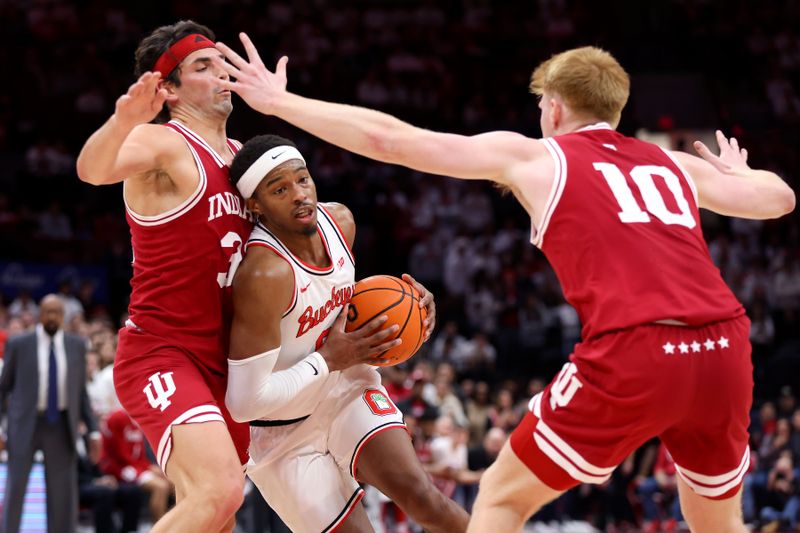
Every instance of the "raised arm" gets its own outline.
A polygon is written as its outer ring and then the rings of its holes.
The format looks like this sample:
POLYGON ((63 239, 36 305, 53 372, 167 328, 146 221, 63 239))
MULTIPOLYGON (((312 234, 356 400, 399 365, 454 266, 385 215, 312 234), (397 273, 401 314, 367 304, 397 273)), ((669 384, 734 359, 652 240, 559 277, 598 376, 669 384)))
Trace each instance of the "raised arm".
POLYGON ((281 344, 280 323, 282 316, 294 296, 294 273, 288 263, 267 248, 252 247, 234 277, 234 315, 231 333, 228 384, 225 402, 234 420, 242 422, 267 417, 288 404, 311 385, 325 379, 330 371, 341 370, 354 365, 374 361, 375 356, 399 344, 397 340, 385 342, 386 338, 397 331, 397 326, 378 331, 386 320, 386 316, 379 317, 355 332, 345 333, 346 310, 339 314, 324 345, 287 369, 272 372, 279 358, 281 344))
POLYGON ((534 140, 513 132, 501 131, 471 136, 435 132, 413 126, 387 114, 365 108, 305 98, 286 91, 286 57, 281 58, 274 73, 265 67, 250 39, 244 34, 239 35, 247 52, 248 60, 244 59, 226 45, 218 42, 218 49, 231 61, 222 67, 237 81, 218 80, 219 86, 237 93, 254 109, 264 114, 276 116, 326 141, 358 154, 381 161, 406 166, 423 172, 465 179, 484 179, 509 184, 509 172, 514 165, 534 159, 545 148, 534 140))
POLYGON ((176 148, 175 140, 164 128, 149 123, 161 110, 167 96, 166 90, 158 88, 159 73, 145 73, 129 88, 128 92, 117 100, 114 114, 85 143, 77 160, 77 173, 82 181, 96 185, 113 184, 130 177, 162 168, 171 155, 169 151, 176 148))
POLYGON ((700 157, 681 152, 671 152, 692 177, 697 189, 699 206, 723 215, 753 219, 765 219, 776 218, 791 212, 795 206, 795 193, 779 176, 772 172, 750 168, 747 164, 747 150, 740 148, 735 138, 728 139, 718 130, 716 135, 720 150, 719 155, 715 155, 700 140, 693 143, 700 157))

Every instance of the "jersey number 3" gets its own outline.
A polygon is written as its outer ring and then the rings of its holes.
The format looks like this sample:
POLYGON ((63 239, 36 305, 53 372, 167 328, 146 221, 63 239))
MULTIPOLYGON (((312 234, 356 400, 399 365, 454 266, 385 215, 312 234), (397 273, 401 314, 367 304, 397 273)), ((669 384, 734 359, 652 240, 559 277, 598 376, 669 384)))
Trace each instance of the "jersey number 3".
POLYGON ((666 225, 680 225, 691 229, 697 225, 682 189, 679 178, 667 167, 652 165, 643 165, 634 167, 630 172, 630 176, 638 188, 645 205, 646 211, 642 210, 635 198, 622 171, 616 165, 609 163, 594 163, 593 168, 602 174, 620 207, 619 218, 624 223, 643 223, 650 222, 650 213, 666 225), (661 178, 669 191, 673 196, 679 212, 675 213, 668 209, 661 194, 654 181, 655 177, 661 178))

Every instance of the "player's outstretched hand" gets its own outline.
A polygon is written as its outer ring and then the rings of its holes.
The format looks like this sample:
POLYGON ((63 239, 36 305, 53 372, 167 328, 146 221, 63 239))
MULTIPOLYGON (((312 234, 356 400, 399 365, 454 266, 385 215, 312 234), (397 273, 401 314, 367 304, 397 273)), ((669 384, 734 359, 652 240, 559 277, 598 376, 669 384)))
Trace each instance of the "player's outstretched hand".
POLYGON ((128 127, 132 127, 152 121, 160 112, 167 97, 167 90, 157 87, 160 80, 160 72, 144 72, 135 83, 131 85, 126 94, 117 99, 115 110, 115 117, 118 122, 128 127))
POLYGON ((737 171, 746 170, 750 168, 747 164, 747 160, 748 154, 746 149, 739 147, 738 142, 734 137, 727 139, 721 131, 717 129, 716 136, 720 151, 719 155, 713 154, 705 144, 698 140, 693 143, 695 149, 700 156, 711 164, 722 173, 731 174, 737 171))
POLYGON ((280 58, 274 72, 269 71, 264 64, 250 38, 243 32, 239 36, 247 55, 247 61, 225 44, 220 42, 216 43, 216 47, 227 58, 228 62, 214 59, 235 81, 220 79, 216 80, 220 88, 229 90, 238 94, 251 108, 264 114, 271 114, 273 102, 285 92, 287 83, 286 68, 288 57, 284 56, 280 58))
POLYGON ((318 351, 326 361, 330 371, 343 370, 351 366, 364 363, 370 364, 380 360, 378 355, 402 343, 402 339, 385 340, 391 336, 397 334, 400 328, 397 324, 385 329, 381 329, 388 319, 386 315, 378 317, 365 324, 360 328, 351 332, 344 331, 349 308, 346 304, 332 326, 324 344, 318 351))
POLYGON ((420 307, 426 308, 427 316, 423 323, 425 330, 423 342, 426 342, 431 336, 435 327, 436 315, 436 308, 433 294, 429 291, 420 283, 416 281, 413 277, 408 274, 403 274, 402 279, 413 286, 420 293, 420 307))

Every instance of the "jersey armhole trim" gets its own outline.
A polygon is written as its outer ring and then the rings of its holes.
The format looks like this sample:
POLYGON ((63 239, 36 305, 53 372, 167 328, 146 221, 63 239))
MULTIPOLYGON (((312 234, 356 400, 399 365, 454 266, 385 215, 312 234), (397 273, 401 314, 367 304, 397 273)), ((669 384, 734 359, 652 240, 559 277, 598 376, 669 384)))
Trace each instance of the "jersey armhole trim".
MULTIPOLYGON (((187 126, 175 120, 171 120, 167 124, 181 133, 188 139, 190 138, 208 152, 209 155, 213 158, 220 168, 224 168, 228 166, 220 154, 219 154, 201 137, 187 126)), ((230 147, 228 148, 233 153, 230 147)))
POLYGON ((282 259, 288 263, 293 273, 293 296, 291 301, 282 315, 283 319, 295 308, 297 301, 297 286, 294 267, 287 257, 275 247, 271 244, 265 241, 251 239, 246 243, 245 252, 252 246, 260 246, 269 249, 282 259))
POLYGON ((659 147, 676 166, 680 171, 683 175, 692 192, 695 201, 696 207, 700 208, 698 195, 695 183, 693 178, 685 168, 673 154, 668 150, 664 148, 659 146, 659 147))
POLYGON ((353 266, 355 266, 354 254, 341 228, 333 215, 322 204, 318 204, 318 206, 326 219, 327 219, 333 228, 340 242, 345 249, 353 266))
POLYGON ((547 149, 554 161, 554 176, 552 185, 546 202, 544 206, 541 220, 536 234, 530 241, 537 247, 542 248, 545 234, 550 221, 563 193, 566 184, 567 176, 567 162, 562 150, 556 141, 551 138, 546 138, 541 140, 547 149))
POLYGON ((187 139, 184 139, 195 161, 199 176, 198 184, 194 192, 185 200, 175 207, 163 213, 156 215, 141 215, 132 210, 128 203, 123 190, 123 200, 126 211, 132 220, 139 225, 144 226, 154 226, 164 224, 176 219, 193 208, 198 203, 205 193, 207 185, 207 177, 202 163, 198 155, 187 139))

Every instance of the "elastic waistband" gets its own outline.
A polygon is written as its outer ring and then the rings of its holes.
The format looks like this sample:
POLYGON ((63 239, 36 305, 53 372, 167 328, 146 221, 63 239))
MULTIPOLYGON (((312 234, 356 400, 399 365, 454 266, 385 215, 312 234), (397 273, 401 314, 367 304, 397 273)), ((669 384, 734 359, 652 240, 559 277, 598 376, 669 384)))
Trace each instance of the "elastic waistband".
POLYGON ((284 420, 254 420, 249 422, 250 427, 271 427, 284 426, 293 424, 304 421, 306 419, 311 415, 307 415, 299 418, 284 420))

